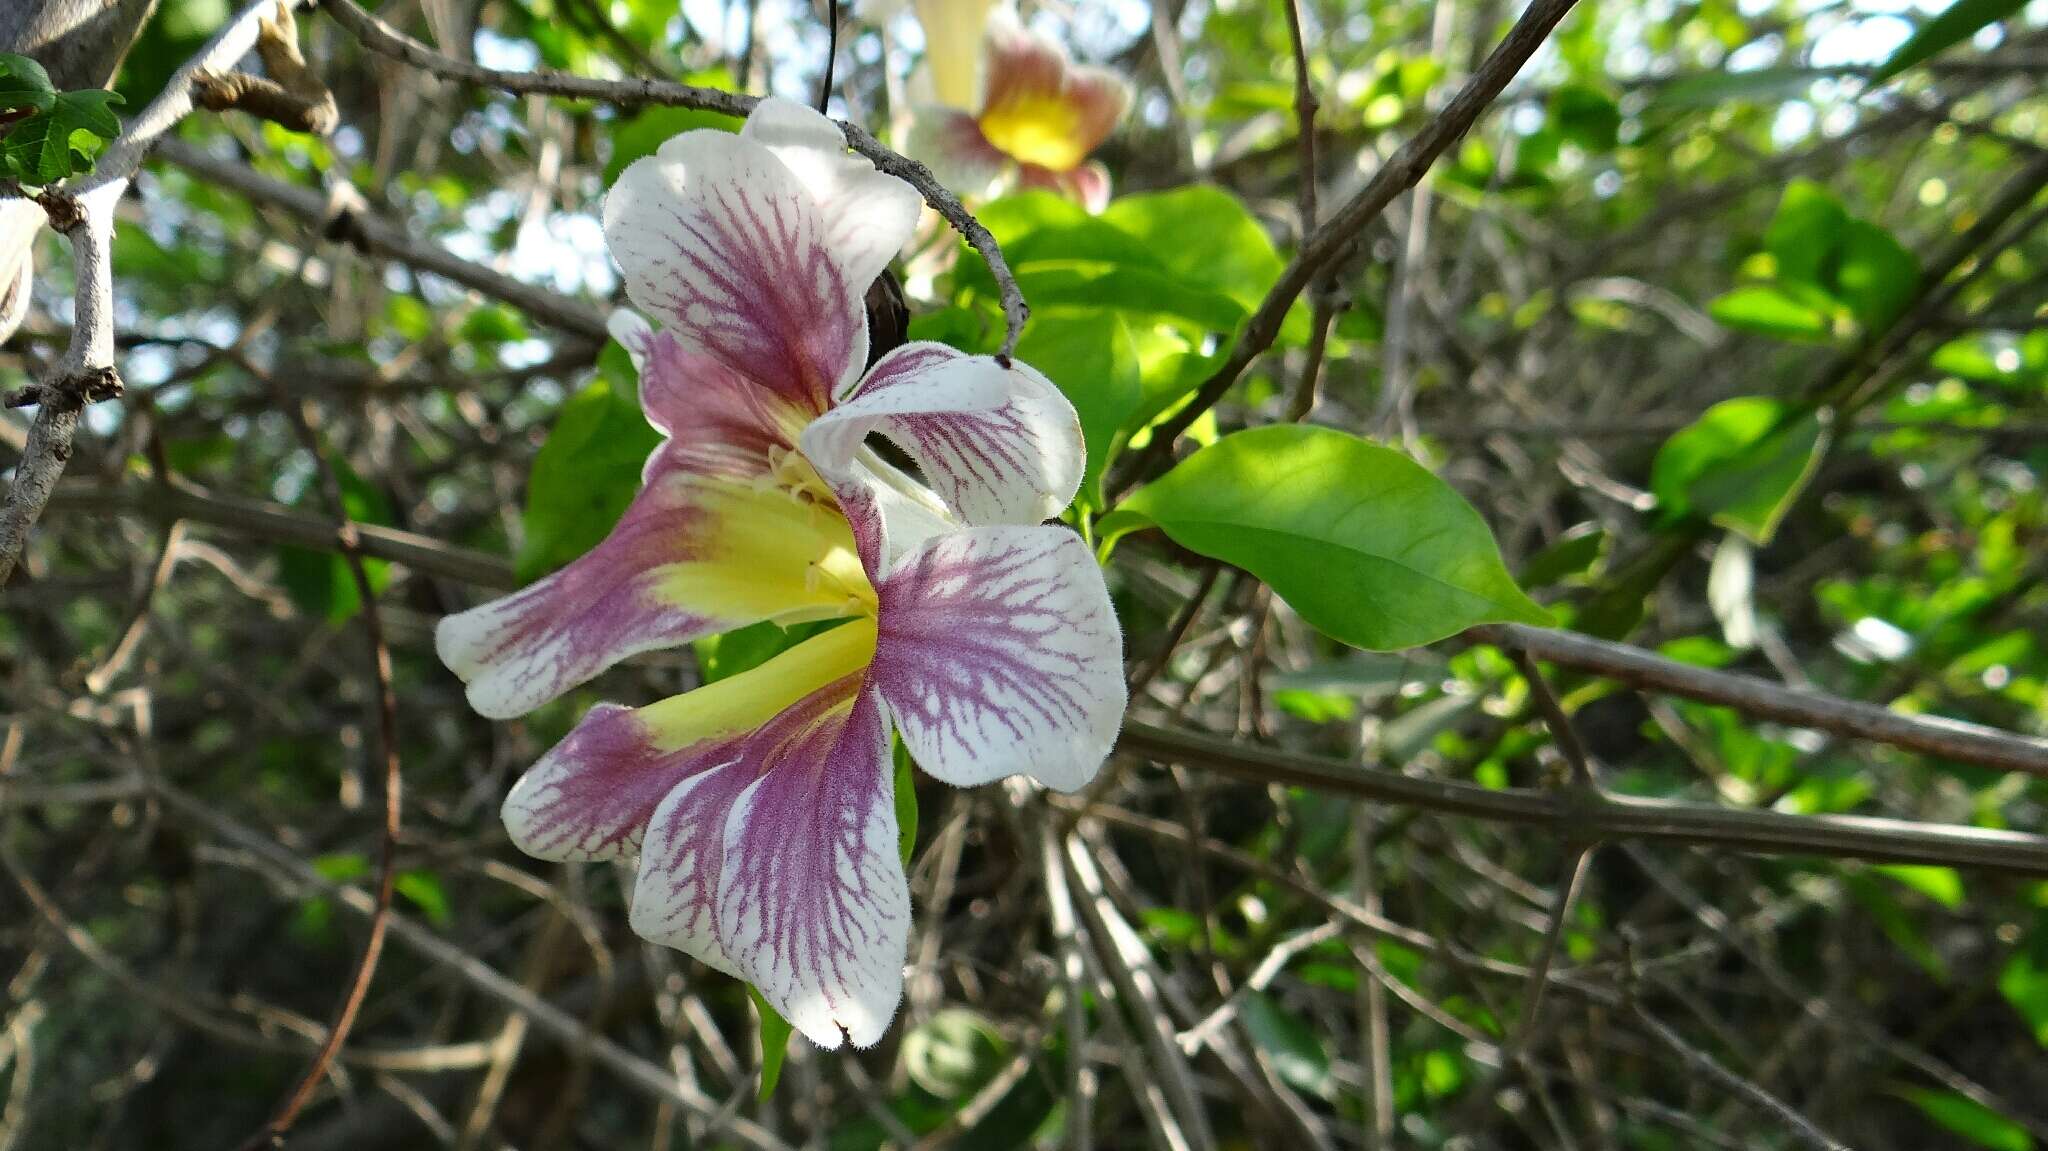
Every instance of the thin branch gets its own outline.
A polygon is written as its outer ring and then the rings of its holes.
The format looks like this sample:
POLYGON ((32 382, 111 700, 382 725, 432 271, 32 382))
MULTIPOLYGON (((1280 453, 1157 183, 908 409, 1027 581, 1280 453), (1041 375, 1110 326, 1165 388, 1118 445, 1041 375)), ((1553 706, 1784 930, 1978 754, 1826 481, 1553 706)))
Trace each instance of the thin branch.
MULTIPOLYGON (((517 95, 546 95, 593 100, 627 108, 649 105, 688 107, 745 119, 761 98, 722 90, 647 79, 611 81, 542 71, 514 72, 487 68, 457 60, 437 52, 362 9, 352 0, 329 0, 325 9, 366 47, 436 76, 517 95)), ((997 358, 1008 361, 1030 311, 995 238, 925 166, 884 146, 864 128, 839 120, 849 147, 874 163, 878 170, 908 182, 981 255, 997 284, 1007 332, 997 358)))
POLYGON ((507 303, 558 328, 598 341, 607 338, 604 315, 591 305, 515 279, 451 253, 439 245, 413 237, 401 227, 368 212, 356 202, 327 196, 264 176, 245 165, 218 158, 182 141, 165 141, 159 155, 213 185, 286 212, 373 255, 398 262, 507 303))
POLYGON ((1475 626, 1464 634, 1469 638, 1633 686, 1733 708, 1748 715, 1889 745, 1958 762, 2048 777, 2048 739, 2021 736, 1962 721, 1900 713, 1872 704, 1786 688, 1756 678, 1680 663, 1638 648, 1565 631, 1511 624, 1475 626))
POLYGON ((397 706, 390 655, 374 588, 368 575, 355 525, 349 516, 339 479, 312 424, 309 400, 294 406, 273 381, 269 382, 299 437, 314 460, 323 497, 335 522, 334 535, 357 592, 360 618, 368 645, 377 695, 378 746, 383 765, 382 779, 383 807, 374 909, 370 917, 369 933, 326 1036, 300 1080, 284 1098, 270 1120, 244 1144, 244 1151, 279 1145, 323 1079, 350 1032, 379 964, 388 927, 396 876, 397 841, 401 818, 401 777, 397 723, 397 706))
POLYGON ((1359 232, 1403 192, 1419 183, 1439 156, 1466 133, 1574 5, 1575 0, 1536 0, 1458 93, 1431 122, 1398 149, 1359 192, 1316 229, 1278 278, 1250 319, 1225 362, 1200 387, 1192 400, 1174 416, 1156 427, 1146 451, 1129 459, 1110 488, 1118 494, 1169 463, 1174 440, 1222 398, 1252 361, 1272 345, 1297 298, 1324 268, 1346 254, 1359 232))
POLYGON ((1554 793, 1521 788, 1494 789, 1472 784, 1417 776, 1233 742, 1224 738, 1125 720, 1118 746, 1123 753, 1215 771, 1256 782, 1290 784, 1503 823, 1545 827, 1566 838, 1606 840, 1635 839, 1767 854, 1792 854, 1936 864, 2048 876, 2048 837, 1973 827, 1843 815, 1804 815, 1617 796, 1597 796, 1578 789, 1554 793))

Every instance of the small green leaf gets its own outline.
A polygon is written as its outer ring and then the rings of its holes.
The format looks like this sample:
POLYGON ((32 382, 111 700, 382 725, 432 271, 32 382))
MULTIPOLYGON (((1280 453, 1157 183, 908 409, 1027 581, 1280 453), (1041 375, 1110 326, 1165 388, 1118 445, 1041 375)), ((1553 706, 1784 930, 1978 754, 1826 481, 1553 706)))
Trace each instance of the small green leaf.
POLYGON ((2026 5, 2026 0, 1958 0, 1952 5, 1920 27, 1869 80, 1869 87, 1874 88, 1947 49, 1972 37, 1982 29, 2017 14, 2026 5))
POLYGON ((32 185, 47 185, 92 169, 94 157, 104 142, 119 135, 121 124, 109 107, 123 102, 117 93, 95 89, 57 94, 49 108, 23 119, 0 141, 0 166, 17 179, 32 185))
MULTIPOLYGON (((279 547, 279 581, 296 604, 307 613, 338 624, 355 616, 363 605, 348 559, 333 552, 287 545, 279 547)), ((385 496, 338 460, 334 462, 345 511, 355 523, 389 525, 394 519, 385 496)), ((373 594, 380 594, 391 580, 388 562, 364 557, 363 570, 373 594)), ((309 484, 294 503, 319 507, 325 515, 326 508, 315 482, 309 484)))
POLYGON ((1544 587, 1589 576, 1603 560, 1611 545, 1610 534, 1594 521, 1587 521, 1574 526, 1552 543, 1523 561, 1519 582, 1528 587, 1544 587))
POLYGON ((1329 1099, 1334 1088, 1329 1056, 1315 1028, 1283 1007, 1271 997, 1259 992, 1246 992, 1241 1009, 1246 1028, 1252 1039, 1266 1055, 1279 1078, 1295 1089, 1329 1099))
MULTIPOLYGON (((715 112, 677 107, 655 107, 646 109, 630 118, 614 122, 610 131, 611 154, 604 168, 603 177, 606 187, 610 186, 633 161, 655 153, 664 142, 683 132, 698 129, 736 131, 739 123, 732 118, 715 112)), ((684 83, 731 92, 735 88, 730 74, 722 69, 712 69, 685 76, 684 83)))
POLYGON ((395 891, 415 905, 431 924, 445 928, 452 920, 451 906, 444 889, 435 874, 422 870, 402 872, 394 880, 395 891))
POLYGON ((1668 515, 1702 515, 1760 545, 1768 543, 1782 518, 1817 467, 1826 447, 1827 433, 1817 414, 1788 418, 1786 405, 1765 397, 1738 397, 1715 405, 1692 424, 1672 435, 1660 449, 1652 465, 1651 488, 1668 515))
POLYGON ((912 759, 899 737, 893 743, 894 776, 893 781, 894 808, 899 828, 899 860, 907 867, 914 852, 918 828, 919 810, 912 759))
POLYGON ((1017 348, 1017 356, 1050 378, 1072 402, 1080 419, 1086 452, 1086 464, 1077 501, 1088 508, 1101 506, 1100 477, 1110 458, 1120 448, 1119 433, 1138 406, 1141 398, 1138 354, 1125 320, 1114 312, 1057 310, 1035 312, 1017 348))
POLYGON ((2009 960, 2001 973, 1998 984, 2001 994, 2027 1022, 2038 1044, 2048 1049, 2048 962, 2038 961, 2034 955, 2022 950, 2009 960))
POLYGON ((1883 330, 1910 304, 1917 291, 1920 273, 1917 259, 1886 230, 1863 220, 1852 220, 1846 225, 1834 279, 1834 292, 1849 308, 1866 331, 1883 330))
POLYGON ((1831 336, 1833 326, 1830 316, 1824 311, 1799 300, 1774 285, 1749 285, 1737 288, 1714 299, 1708 306, 1709 315, 1724 327, 1785 339, 1823 341, 1831 336))
POLYGON ((1999 1113, 1956 1092, 1908 1087, 1895 1089, 1896 1094, 1914 1105, 1938 1125, 1992 1151, 2032 1151, 2034 1141, 2023 1126, 1999 1113))
POLYGON ((631 390, 601 377, 564 403, 547 440, 535 457, 530 474, 524 518, 525 540, 515 566, 521 581, 535 579, 567 564, 600 542, 617 522, 639 489, 642 464, 661 439, 628 398, 631 390))
POLYGON ((1931 899, 1950 910, 1958 909, 1963 903, 1965 892, 1961 876, 1952 869, 1938 866, 1888 864, 1874 866, 1873 870, 1931 899))
POLYGON ((766 1101, 773 1095, 785 1062, 788 1044, 794 1028, 770 1006, 757 988, 748 984, 748 992, 757 1014, 758 1032, 762 1054, 758 1099, 766 1101))
POLYGON ((902 1056, 906 1072, 919 1087, 942 1100, 967 1099, 997 1074, 1009 1056, 1009 1045, 986 1019, 967 1008, 949 1007, 937 1012, 930 1020, 908 1031, 903 1037, 902 1056))
POLYGON ((56 91, 45 69, 36 61, 28 57, 9 53, 0 53, 0 115, 0 125, 21 113, 49 111, 56 98, 56 91))
POLYGON ((1485 521, 1455 490, 1404 454, 1328 428, 1286 425, 1237 432, 1196 453, 1152 484, 1133 494, 1099 524, 1103 539, 1155 525, 1184 547, 1243 568, 1263 580, 1308 622, 1345 643, 1387 651, 1430 643, 1475 624, 1488 621, 1550 622, 1547 614, 1524 594, 1505 569, 1485 521))
POLYGON ((1795 179, 1787 185, 1765 234, 1765 247, 1774 259, 1777 279, 1816 285, 1828 284, 1830 260, 1842 243, 1851 218, 1840 200, 1824 186, 1806 179, 1795 179))
POLYGON ((803 622, 784 627, 772 622, 765 621, 694 641, 693 647, 704 683, 709 684, 755 668, 810 637, 827 629, 828 621, 803 622))

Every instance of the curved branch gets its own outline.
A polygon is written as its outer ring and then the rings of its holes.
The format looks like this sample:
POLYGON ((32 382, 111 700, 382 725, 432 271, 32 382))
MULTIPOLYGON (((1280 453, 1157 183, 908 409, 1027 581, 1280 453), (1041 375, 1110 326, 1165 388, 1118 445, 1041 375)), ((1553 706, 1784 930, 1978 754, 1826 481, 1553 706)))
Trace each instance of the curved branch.
MULTIPOLYGON (((517 95, 545 95, 591 100, 622 107, 651 105, 685 107, 745 119, 761 98, 712 88, 645 79, 607 80, 543 71, 521 72, 492 69, 450 58, 407 35, 349 0, 327 0, 326 10, 366 48, 436 76, 517 95)), ((872 161, 878 170, 908 182, 983 258, 997 284, 1007 332, 998 356, 1005 359, 1013 352, 1030 311, 996 239, 925 166, 886 147, 864 128, 839 120, 849 148, 872 161)))

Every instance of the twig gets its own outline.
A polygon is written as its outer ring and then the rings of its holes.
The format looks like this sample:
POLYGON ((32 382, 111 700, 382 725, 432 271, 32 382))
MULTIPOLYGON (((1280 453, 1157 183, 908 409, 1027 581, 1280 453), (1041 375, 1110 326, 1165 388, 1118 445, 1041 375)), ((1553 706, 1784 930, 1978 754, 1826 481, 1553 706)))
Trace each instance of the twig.
POLYGON ((1261 783, 1286 783, 1504 823, 1546 827, 1567 838, 1626 839, 1705 846, 1764 854, 1792 854, 1929 863, 2048 876, 2048 837, 1971 827, 1844 815, 1803 815, 1618 796, 1599 796, 1576 789, 1555 793, 1519 788, 1497 789, 1352 765, 1334 760, 1239 744, 1222 738, 1126 720, 1118 744, 1121 751, 1159 761, 1209 769, 1261 783))
POLYGON ((1536 0, 1442 112, 1397 150, 1362 189, 1319 226, 1280 275, 1246 325, 1229 356, 1178 413, 1155 428, 1147 449, 1126 461, 1109 490, 1120 494, 1170 461, 1174 441, 1224 396, 1242 373, 1277 338, 1284 319, 1303 290, 1326 267, 1344 255, 1359 231, 1379 215, 1399 194, 1418 183, 1441 154, 1464 135, 1572 7, 1576 0, 1536 0))
POLYGON ((348 514, 340 482, 312 424, 309 401, 296 406, 272 385, 306 449, 314 459, 323 496, 336 523, 333 533, 356 589, 376 687, 379 749, 383 764, 383 816, 374 908, 370 917, 369 934, 326 1037, 297 1085, 287 1094, 270 1120, 244 1144, 244 1151, 279 1145, 316 1089, 351 1030, 377 968, 388 926, 396 876, 396 858, 402 800, 396 701, 391 662, 374 588, 368 576, 355 526, 348 514))
MULTIPOLYGON (((1693 1047, 1677 1032, 1647 1012, 1642 1006, 1636 994, 1633 957, 1630 953, 1625 959, 1623 987, 1624 1002, 1637 1024, 1676 1055, 1692 1070, 1707 1077, 1777 1119, 1802 1143, 1819 1151, 1851 1151, 1847 1146, 1821 1130, 1802 1114, 1757 1084, 1729 1070, 1704 1052, 1693 1047)), ((1624 947, 1633 952, 1629 942, 1630 930, 1625 928, 1622 936, 1624 947)))
POLYGON ((1645 689, 1734 708, 1748 715, 1880 743, 1964 763, 2048 776, 2048 739, 2020 736, 1961 721, 1897 713, 1873 704, 1785 688, 1756 678, 1684 664, 1635 647, 1564 631, 1509 624, 1477 626, 1464 633, 1468 638, 1645 689))
POLYGON ((561 329, 598 341, 607 338, 603 313, 588 304, 518 280, 450 253, 439 245, 412 237, 402 227, 371 214, 349 200, 333 200, 319 193, 266 177, 245 165, 215 157, 183 141, 165 141, 159 155, 213 184, 259 203, 276 207, 382 258, 394 260, 507 303, 561 329))
POLYGON ((212 111, 239 109, 292 130, 325 136, 331 134, 339 122, 338 106, 332 93, 306 63, 298 47, 296 23, 288 6, 280 6, 277 20, 262 20, 256 48, 268 75, 258 76, 237 70, 219 74, 204 72, 193 77, 198 104, 212 111))
MULTIPOLYGON (((612 81, 542 71, 518 72, 491 69, 453 59, 429 48, 348 0, 327 0, 326 10, 366 47, 436 76, 519 95, 549 95, 600 101, 622 107, 653 105, 695 108, 744 119, 759 101, 758 97, 715 89, 647 79, 612 81)), ((886 148, 864 128, 840 120, 849 147, 874 163, 878 170, 908 182, 980 254, 997 284, 1007 332, 997 358, 1007 361, 1021 335, 1030 311, 995 238, 924 165, 886 148)))

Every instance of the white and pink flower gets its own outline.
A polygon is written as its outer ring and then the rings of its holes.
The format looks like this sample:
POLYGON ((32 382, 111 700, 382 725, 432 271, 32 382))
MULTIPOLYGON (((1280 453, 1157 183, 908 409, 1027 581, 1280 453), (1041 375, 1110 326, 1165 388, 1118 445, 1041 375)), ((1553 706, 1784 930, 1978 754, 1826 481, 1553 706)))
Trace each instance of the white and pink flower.
POLYGON ((869 367, 863 292, 912 233, 920 203, 914 190, 849 152, 833 123, 799 104, 764 100, 739 133, 684 133, 623 172, 604 205, 607 240, 634 302, 662 325, 623 315, 613 328, 640 365, 643 409, 666 438, 646 462, 642 489, 608 539, 564 569, 515 594, 441 621, 436 649, 487 717, 523 715, 628 656, 756 622, 838 621, 758 668, 637 710, 601 703, 513 787, 502 812, 516 844, 550 860, 638 860, 630 920, 636 931, 747 980, 820 1047, 877 1042, 900 1001, 910 910, 892 799, 891 729, 928 774, 962 787, 1021 773, 1063 791, 1087 783, 1108 753, 1125 705, 1118 630, 1099 568, 1076 534, 1045 522, 1074 496, 1084 455, 1069 402, 1035 370, 922 342, 895 349, 869 367), (913 460, 923 482, 888 464, 868 443, 877 434, 913 460))
POLYGON ((994 194, 1014 186, 1055 190, 1099 212, 1111 196, 1108 169, 1087 157, 1112 133, 1131 103, 1131 90, 1123 78, 1108 69, 1074 64, 1061 44, 1025 29, 1007 9, 992 10, 987 0, 917 0, 916 7, 927 45, 906 150, 932 168, 943 183, 966 195, 994 194))

